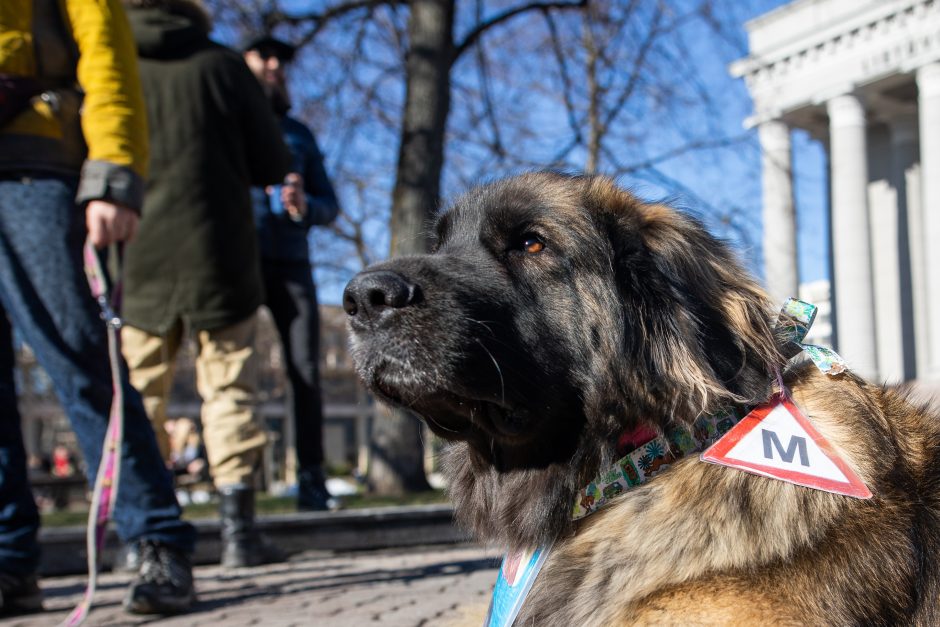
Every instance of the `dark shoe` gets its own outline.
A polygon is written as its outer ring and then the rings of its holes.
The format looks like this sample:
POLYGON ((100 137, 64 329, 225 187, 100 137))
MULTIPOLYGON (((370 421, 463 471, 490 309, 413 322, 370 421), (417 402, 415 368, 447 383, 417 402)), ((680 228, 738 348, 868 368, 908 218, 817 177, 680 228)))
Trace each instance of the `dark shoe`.
POLYGON ((18 614, 30 613, 42 611, 42 593, 38 585, 38 579, 36 575, 14 575, 0 572, 0 615, 8 616, 18 614))
POLYGON ((124 600, 124 609, 128 612, 136 614, 176 614, 188 611, 195 601, 195 593, 191 562, 185 554, 163 543, 145 540, 140 543, 140 567, 138 577, 131 585, 124 600))
POLYGON ((112 566, 112 572, 129 573, 135 573, 139 572, 140 566, 140 547, 138 543, 127 543, 122 545, 116 550, 112 566))
POLYGON ((221 533, 222 544, 221 565, 225 568, 240 568, 284 561, 285 555, 276 547, 265 541, 255 527, 255 494, 253 489, 245 486, 228 486, 219 489, 220 501, 221 533))
POLYGON ((301 511, 324 511, 337 509, 338 503, 327 490, 324 473, 320 468, 310 470, 301 470, 298 475, 297 509, 301 511))

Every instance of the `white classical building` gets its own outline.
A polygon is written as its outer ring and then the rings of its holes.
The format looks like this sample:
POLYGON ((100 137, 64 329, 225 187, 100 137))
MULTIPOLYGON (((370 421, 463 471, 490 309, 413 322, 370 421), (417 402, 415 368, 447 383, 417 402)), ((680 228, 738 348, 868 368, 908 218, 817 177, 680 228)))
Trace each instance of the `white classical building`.
POLYGON ((825 146, 829 161, 833 340, 837 349, 860 375, 883 381, 940 379, 940 0, 798 0, 748 22, 749 56, 732 64, 731 74, 744 78, 754 101, 754 113, 746 123, 758 128, 763 157, 764 248, 768 289, 779 299, 798 293, 796 225, 791 160, 791 129, 804 129, 825 146))

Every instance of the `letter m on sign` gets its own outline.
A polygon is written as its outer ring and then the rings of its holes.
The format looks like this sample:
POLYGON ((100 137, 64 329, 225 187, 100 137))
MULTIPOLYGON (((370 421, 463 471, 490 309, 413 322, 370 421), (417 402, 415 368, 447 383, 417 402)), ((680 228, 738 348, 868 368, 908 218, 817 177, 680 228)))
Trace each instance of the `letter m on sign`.
POLYGON ((871 492, 853 470, 788 397, 776 395, 769 402, 754 409, 700 456, 703 461, 717 464, 811 488, 863 499, 871 498, 871 492))
POLYGON ((806 440, 804 437, 792 436, 785 450, 776 432, 761 429, 763 444, 763 454, 766 459, 774 459, 774 448, 784 463, 792 463, 795 456, 798 451, 800 460, 800 464, 805 467, 809 467, 809 463, 806 440))

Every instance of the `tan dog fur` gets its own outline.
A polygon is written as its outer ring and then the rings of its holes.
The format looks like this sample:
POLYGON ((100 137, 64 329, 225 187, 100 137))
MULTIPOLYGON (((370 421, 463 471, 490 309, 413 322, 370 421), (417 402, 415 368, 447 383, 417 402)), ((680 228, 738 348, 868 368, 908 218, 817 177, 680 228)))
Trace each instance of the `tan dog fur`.
POLYGON ((519 625, 843 625, 940 624, 940 424, 937 413, 913 405, 897 392, 863 382, 853 374, 823 375, 810 363, 786 364, 772 330, 777 308, 720 243, 696 222, 665 206, 644 204, 603 177, 572 177, 542 173, 513 178, 468 193, 438 220, 439 243, 435 254, 393 260, 367 270, 346 288, 355 357, 361 378, 381 397, 413 409, 442 437, 452 440, 445 462, 458 519, 485 542, 514 551, 554 542, 553 550, 515 624, 519 625), (644 423, 663 428, 727 404, 754 405, 770 398, 772 373, 779 367, 797 405, 874 493, 869 501, 836 495, 686 458, 582 521, 572 522, 569 513, 578 490, 621 455, 614 449, 619 435, 644 423))

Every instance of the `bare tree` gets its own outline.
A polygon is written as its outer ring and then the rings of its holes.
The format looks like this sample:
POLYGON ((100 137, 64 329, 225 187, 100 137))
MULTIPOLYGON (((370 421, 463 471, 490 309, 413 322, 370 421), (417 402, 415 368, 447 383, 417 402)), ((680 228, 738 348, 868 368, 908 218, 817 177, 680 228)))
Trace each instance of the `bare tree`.
MULTIPOLYGON (((506 0, 336 0, 306 12, 289 12, 276 0, 210 0, 209 4, 229 39, 246 30, 273 30, 302 47, 293 74, 293 89, 300 115, 317 129, 344 202, 343 213, 329 233, 317 234, 316 262, 328 280, 345 281, 358 267, 385 256, 425 252, 427 223, 437 209, 441 196, 481 180, 523 169, 551 167, 574 171, 602 172, 681 197, 694 212, 741 239, 753 228, 750 214, 737 204, 702 196, 671 174, 669 165, 682 158, 713 159, 721 150, 754 151, 749 136, 722 127, 721 106, 699 64, 703 37, 718 41, 736 55, 745 49, 734 29, 742 3, 731 0, 628 0, 621 2, 506 0)), ((371 480, 378 490, 389 492, 425 487, 418 424, 406 413, 390 412, 376 424, 371 480)))
MULTIPOLYGON (((455 0, 411 0, 408 4, 408 24, 404 47, 403 76, 406 88, 400 121, 400 140, 390 216, 390 254, 395 255, 421 253, 427 250, 426 226, 439 205, 447 121, 450 110, 452 71, 458 59, 476 46, 487 31, 528 12, 583 7, 584 1, 534 1, 524 3, 476 21, 459 40, 454 37, 456 11, 455 0)), ((373 452, 369 480, 374 490, 386 493, 427 488, 421 452, 420 427, 414 417, 403 411, 386 410, 382 420, 376 422, 373 432, 373 452)), ((304 14, 286 14, 274 3, 256 3, 252 8, 219 7, 220 14, 234 13, 235 19, 243 26, 250 24, 252 16, 248 10, 257 12, 258 20, 267 31, 282 25, 305 30, 296 41, 311 42, 331 23, 359 14, 361 19, 374 20, 381 7, 393 8, 406 3, 349 1, 335 4, 321 11, 304 14)), ((366 246, 361 222, 350 218, 347 212, 334 228, 334 234, 355 247, 361 259, 366 246)), ((395 19, 389 19, 383 32, 393 35, 385 43, 400 44, 402 39, 395 19)), ((354 49, 361 53, 367 51, 366 38, 353 37, 354 49)), ((364 34, 371 28, 361 21, 357 32, 364 34)), ((366 90, 377 98, 380 91, 374 84, 366 90)))
POLYGON ((450 125, 454 157, 448 159, 448 177, 460 177, 462 185, 492 173, 549 166, 566 171, 603 173, 672 197, 720 232, 747 245, 756 226, 751 209, 733 196, 716 194, 713 187, 703 194, 672 175, 676 161, 692 159, 717 171, 722 160, 732 155, 756 157, 758 149, 751 134, 740 128, 741 116, 725 115, 728 104, 746 105, 745 99, 735 93, 723 67, 729 60, 745 54, 746 47, 740 33, 741 7, 772 4, 767 2, 631 0, 622 2, 592 2, 580 12, 531 14, 527 19, 491 35, 478 52, 483 58, 474 66, 479 76, 461 77, 460 93, 473 96, 457 103, 459 123, 450 125), (474 159, 460 159, 469 153, 474 159))

